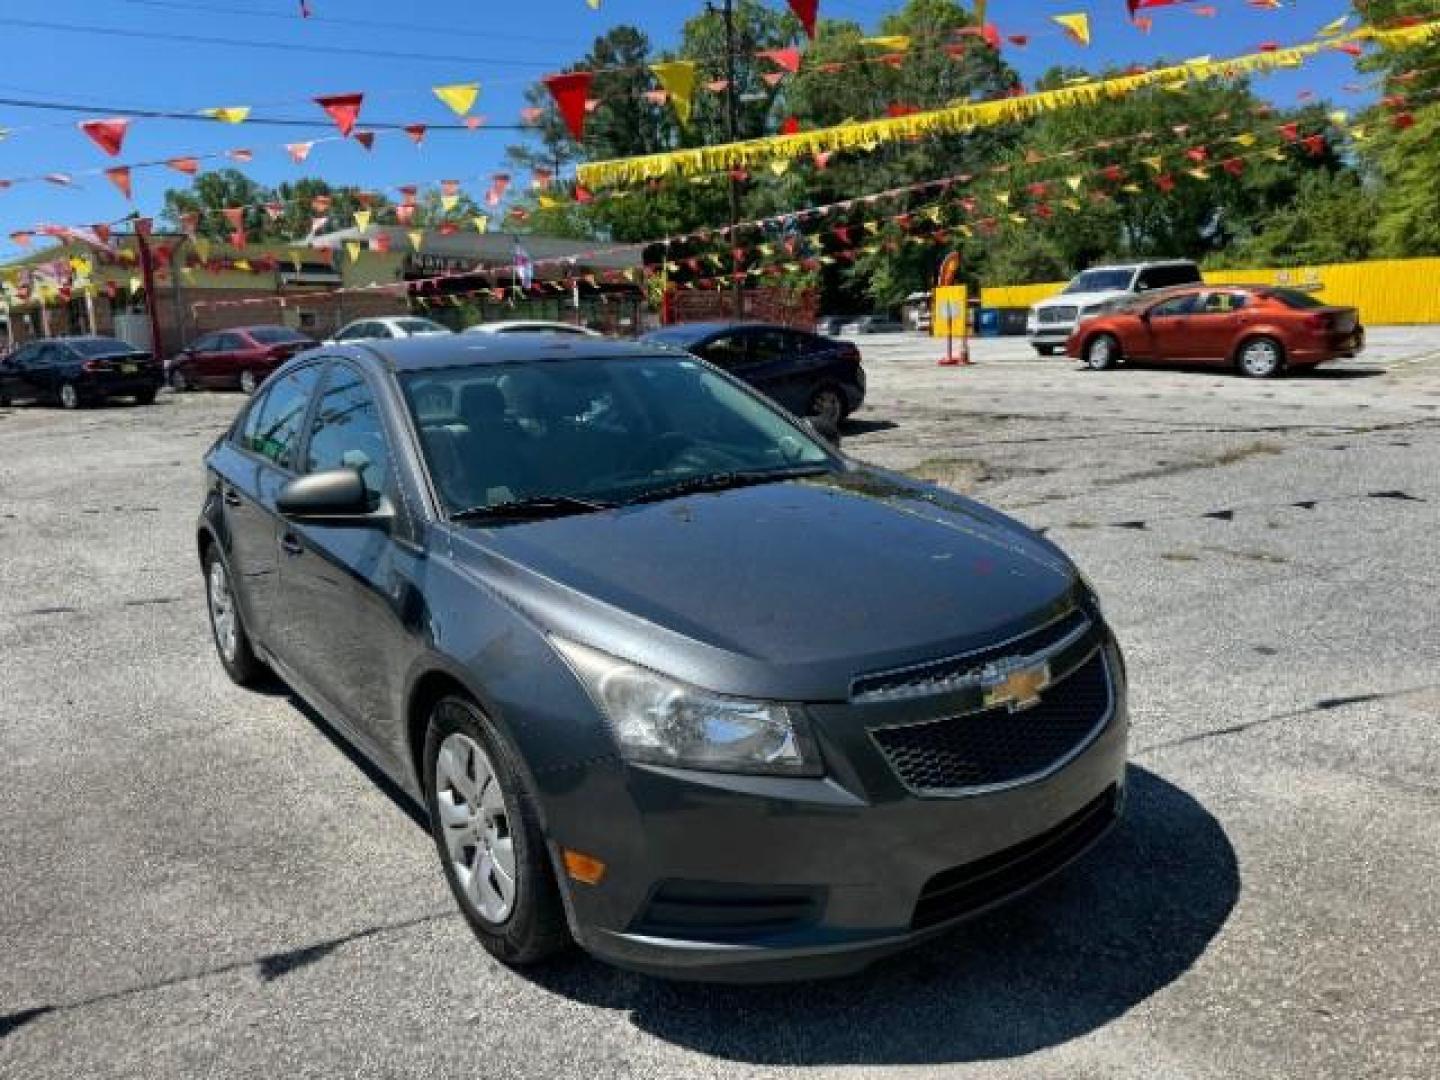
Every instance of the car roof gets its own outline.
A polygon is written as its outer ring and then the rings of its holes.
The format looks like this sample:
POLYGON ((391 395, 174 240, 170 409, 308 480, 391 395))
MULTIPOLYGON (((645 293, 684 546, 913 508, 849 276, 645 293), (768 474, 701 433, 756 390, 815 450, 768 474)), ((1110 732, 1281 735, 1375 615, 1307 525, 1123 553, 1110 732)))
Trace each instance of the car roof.
POLYGON ((584 327, 555 320, 523 319, 501 320, 485 322, 466 328, 466 332, 495 332, 507 329, 530 327, 550 327, 563 328, 559 332, 582 333, 590 332, 584 327))
POLYGON ((662 337, 667 338, 686 338, 693 340, 718 333, 740 329, 750 330, 757 329, 794 329, 776 324, 754 321, 735 321, 731 320, 672 324, 647 333, 644 338, 662 337))
POLYGON ((535 333, 524 335, 453 335, 364 342, 334 346, 327 350, 328 354, 373 357, 398 372, 499 364, 535 363, 583 359, 676 359, 675 351, 641 343, 586 336, 535 333))

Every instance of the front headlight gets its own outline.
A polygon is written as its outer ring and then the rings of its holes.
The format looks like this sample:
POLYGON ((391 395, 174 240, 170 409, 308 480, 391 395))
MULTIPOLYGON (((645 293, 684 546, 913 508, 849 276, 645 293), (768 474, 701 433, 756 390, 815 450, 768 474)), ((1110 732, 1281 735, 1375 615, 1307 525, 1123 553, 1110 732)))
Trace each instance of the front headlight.
POLYGON ((557 638, 551 638, 609 722, 624 755, 633 760, 716 771, 807 776, 822 775, 821 764, 803 712, 797 705, 746 700, 712 694, 589 648, 557 638))

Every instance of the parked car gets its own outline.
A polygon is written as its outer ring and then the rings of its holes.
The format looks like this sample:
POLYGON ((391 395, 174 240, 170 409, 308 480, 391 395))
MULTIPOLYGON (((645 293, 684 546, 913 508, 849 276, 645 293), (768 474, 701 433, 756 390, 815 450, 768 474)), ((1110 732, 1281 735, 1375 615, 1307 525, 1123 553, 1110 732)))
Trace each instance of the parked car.
POLYGON ((818 319, 815 328, 815 333, 822 336, 832 337, 841 333, 846 320, 837 316, 829 316, 818 319))
POLYGON ((901 321, 884 316, 876 315, 867 315, 846 323, 842 328, 841 332, 848 335, 857 335, 887 333, 904 333, 905 327, 901 321))
POLYGON ((854 970, 1023 892, 1077 858, 1107 831, 1123 807, 1127 730, 1124 663, 1094 595, 1071 561, 1037 532, 955 493, 851 461, 744 383, 678 351, 620 342, 517 335, 484 350, 437 338, 337 348, 296 358, 270 379, 206 456, 207 486, 197 536, 214 641, 229 676, 250 685, 267 665, 425 809, 446 880, 479 941, 506 963, 537 962, 574 940, 597 956, 628 967, 687 978, 762 979, 854 970))
POLYGON ((799 416, 821 417, 827 424, 836 425, 862 406, 867 385, 859 349, 853 344, 785 327, 759 323, 694 323, 672 325, 642 336, 641 341, 682 349, 715 365, 751 384, 799 416))
POLYGON ((369 340, 388 340, 431 335, 448 335, 454 332, 450 328, 428 319, 410 316, 396 317, 378 317, 353 321, 341 329, 326 344, 346 343, 369 340))
POLYGON ((1067 344, 1067 354, 1100 371, 1128 359, 1232 366, 1251 377, 1272 377, 1288 367, 1311 366, 1360 353, 1364 346, 1364 331, 1355 308, 1328 306, 1313 296, 1297 290, 1264 286, 1212 286, 1175 289, 1155 296, 1134 299, 1079 325, 1067 344))
POLYGON ((27 343, 0 361, 0 406, 23 400, 54 402, 69 410, 118 397, 128 397, 143 405, 152 404, 163 381, 162 371, 151 354, 112 337, 75 336, 46 339, 27 343))
POLYGON ((602 335, 586 327, 574 324, 555 321, 533 320, 507 320, 482 323, 466 328, 465 334, 529 334, 550 333, 575 336, 598 337, 602 335))
POLYGON ((1069 336, 1084 319, 1100 314, 1115 301, 1165 288, 1202 283, 1201 271, 1194 262, 1182 260, 1161 261, 1094 267, 1083 272, 1073 279, 1060 294, 1031 308, 1026 325, 1026 332, 1038 355, 1049 356, 1064 350, 1069 336))
POLYGON ((289 358, 315 345, 313 338, 280 324, 231 328, 204 335, 174 357, 167 366, 167 378, 173 390, 184 391, 199 388, 237 388, 250 395, 276 369, 289 358))

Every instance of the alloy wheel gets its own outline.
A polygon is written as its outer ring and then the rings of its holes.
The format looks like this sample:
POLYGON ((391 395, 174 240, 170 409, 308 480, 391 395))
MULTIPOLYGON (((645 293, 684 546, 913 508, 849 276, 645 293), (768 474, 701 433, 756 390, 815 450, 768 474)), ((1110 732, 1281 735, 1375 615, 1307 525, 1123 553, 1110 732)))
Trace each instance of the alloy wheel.
POLYGON ((239 629, 234 598, 225 568, 218 557, 211 562, 209 574, 207 594, 209 610, 216 643, 226 661, 234 664, 238 653, 239 641, 239 629))
POLYGON ((842 421, 844 413, 844 404, 838 392, 832 389, 827 388, 819 391, 815 394, 811 402, 810 415, 837 425, 842 421))
POLYGON ((436 757, 433 776, 436 803, 453 872, 465 900, 486 923, 499 926, 514 912, 517 893, 517 862, 509 809, 498 776, 484 750, 470 737, 457 731, 445 738, 436 757))
POLYGON ((241 373, 240 378, 240 387, 243 392, 247 394, 253 394, 258 384, 255 376, 252 371, 246 370, 241 373))
POLYGON ((72 410, 78 408, 79 404, 79 395, 76 387, 71 383, 66 383, 60 387, 59 395, 61 404, 63 408, 72 410))
POLYGON ((1095 370, 1102 370, 1109 367, 1112 363, 1114 358, 1114 341, 1107 335, 1101 335, 1089 344, 1086 355, 1086 365, 1095 370))
POLYGON ((186 392, 189 388, 188 379, 183 371, 176 369, 170 373, 169 382, 172 389, 177 392, 186 392))
POLYGON ((1280 367, 1280 355, 1278 347, 1272 342, 1266 339, 1258 339, 1247 344, 1241 354, 1241 366, 1244 373, 1252 377, 1262 378, 1273 374, 1280 367))

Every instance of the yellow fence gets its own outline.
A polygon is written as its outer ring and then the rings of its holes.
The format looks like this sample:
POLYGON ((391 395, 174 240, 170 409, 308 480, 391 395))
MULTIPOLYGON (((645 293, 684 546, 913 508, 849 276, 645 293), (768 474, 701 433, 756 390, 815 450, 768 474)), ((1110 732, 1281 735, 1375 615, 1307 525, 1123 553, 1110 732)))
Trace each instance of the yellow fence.
MULTIPOLYGON (((1327 303, 1358 308, 1366 325, 1440 323, 1440 258, 1404 260, 1385 260, 1284 269, 1245 269, 1205 272, 1205 281, 1215 284, 1265 284, 1303 287, 1327 303)), ((983 307, 1027 307, 1056 295, 1066 283, 1047 283, 982 289, 981 302, 983 307)))

